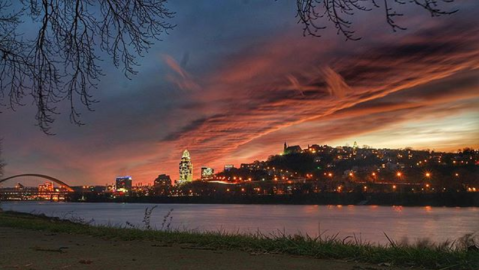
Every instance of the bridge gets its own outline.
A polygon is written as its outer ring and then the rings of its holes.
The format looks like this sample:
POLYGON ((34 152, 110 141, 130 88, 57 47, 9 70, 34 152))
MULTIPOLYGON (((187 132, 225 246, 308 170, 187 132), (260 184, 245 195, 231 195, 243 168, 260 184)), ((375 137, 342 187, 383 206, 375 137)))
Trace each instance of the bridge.
POLYGON ((21 175, 16 175, 5 178, 0 180, 0 184, 8 180, 16 178, 25 177, 34 177, 43 178, 49 180, 58 184, 64 187, 67 191, 72 192, 74 191, 71 186, 56 178, 50 176, 39 174, 19 174, 21 175))

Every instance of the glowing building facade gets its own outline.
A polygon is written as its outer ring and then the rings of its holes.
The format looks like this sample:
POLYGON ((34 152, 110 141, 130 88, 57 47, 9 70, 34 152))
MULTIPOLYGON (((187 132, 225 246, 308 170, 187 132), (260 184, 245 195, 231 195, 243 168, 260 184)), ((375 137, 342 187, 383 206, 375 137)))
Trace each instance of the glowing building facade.
POLYGON ((188 151, 189 150, 184 150, 181 160, 179 164, 179 177, 178 184, 182 184, 193 181, 193 164, 192 164, 190 155, 188 151))
POLYGON ((203 166, 201 169, 201 179, 203 180, 212 179, 214 176, 214 169, 209 167, 203 166))
POLYGON ((122 176, 116 178, 116 191, 122 193, 129 193, 132 189, 132 177, 130 176, 122 176))

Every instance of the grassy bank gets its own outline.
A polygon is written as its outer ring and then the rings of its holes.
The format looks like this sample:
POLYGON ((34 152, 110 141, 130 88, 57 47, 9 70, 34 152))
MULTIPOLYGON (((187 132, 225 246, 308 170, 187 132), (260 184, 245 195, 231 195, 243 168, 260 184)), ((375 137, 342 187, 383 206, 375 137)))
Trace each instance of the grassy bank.
POLYGON ((243 235, 222 233, 218 232, 212 233, 147 230, 132 228, 118 228, 103 226, 91 226, 43 216, 10 212, 2 212, 0 216, 0 226, 61 233, 80 234, 111 239, 130 240, 149 240, 158 242, 163 245, 184 244, 189 244, 202 249, 215 249, 238 250, 259 253, 276 253, 307 256, 328 259, 344 259, 377 264, 384 263, 401 266, 413 266, 437 269, 479 269, 479 252, 455 248, 445 244, 438 245, 419 243, 412 245, 399 244, 393 242, 387 247, 373 245, 365 243, 353 238, 340 239, 336 237, 320 238, 313 238, 306 236, 267 235, 259 234, 243 235))

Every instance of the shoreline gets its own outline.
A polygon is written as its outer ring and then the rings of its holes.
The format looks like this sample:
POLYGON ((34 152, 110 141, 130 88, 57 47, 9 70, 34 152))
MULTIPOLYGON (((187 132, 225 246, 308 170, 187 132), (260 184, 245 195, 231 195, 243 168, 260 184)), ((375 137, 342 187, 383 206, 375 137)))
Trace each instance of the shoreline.
POLYGON ((0 202, 0 208, 3 203, 30 203, 28 202, 37 203, 41 202, 52 203, 62 203, 95 204, 99 203, 124 204, 139 204, 180 205, 184 204, 185 205, 266 205, 289 206, 335 206, 348 207, 352 206, 361 207, 395 207, 418 208, 426 207, 445 208, 479 208, 479 206, 459 206, 437 205, 407 205, 385 204, 380 205, 378 204, 298 204, 272 203, 268 204, 260 203, 209 203, 175 202, 166 202, 162 203, 142 201, 143 202, 131 201, 122 201, 118 200, 112 201, 113 200, 105 201, 61 201, 39 200, 5 200, 0 202))
MULTIPOLYGON (((129 196, 113 198, 86 196, 85 202, 106 202, 129 203, 149 203, 172 204, 243 204, 266 205, 370 205, 385 206, 422 207, 426 206, 437 207, 479 207, 479 193, 469 193, 441 193, 419 194, 397 193, 377 193, 373 194, 365 193, 326 193, 294 195, 232 196, 192 196, 170 197, 150 196, 138 197, 129 196)), ((78 197, 71 197, 69 201, 74 202, 81 202, 78 197)))
POLYGON ((141 228, 119 228, 104 226, 92 226, 67 220, 37 215, 14 212, 0 212, 0 228, 12 228, 30 231, 39 231, 57 234, 81 235, 109 240, 122 241, 141 241, 138 243, 153 242, 158 246, 186 245, 192 246, 197 250, 206 249, 218 251, 227 251, 248 252, 258 254, 277 254, 283 256, 302 256, 302 258, 308 258, 324 260, 344 260, 369 264, 376 267, 381 264, 399 267, 425 267, 433 269, 476 269, 479 265, 479 252, 456 248, 442 244, 430 244, 418 243, 405 245, 391 240, 391 244, 387 246, 374 245, 362 242, 357 239, 316 238, 298 235, 289 236, 283 235, 274 236, 258 234, 240 235, 242 234, 213 233, 183 232, 171 230, 149 230, 145 227, 141 228))

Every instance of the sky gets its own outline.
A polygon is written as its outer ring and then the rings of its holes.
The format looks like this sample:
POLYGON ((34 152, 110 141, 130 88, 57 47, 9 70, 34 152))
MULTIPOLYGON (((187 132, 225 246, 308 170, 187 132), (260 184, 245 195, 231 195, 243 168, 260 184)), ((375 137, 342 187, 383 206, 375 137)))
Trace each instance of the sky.
POLYGON ((218 172, 227 164, 238 165, 267 158, 282 151, 283 143, 291 145, 325 144, 336 146, 356 143, 377 148, 406 148, 452 151, 466 147, 479 148, 479 25, 477 21, 479 2, 472 0, 457 1, 445 7, 460 10, 452 15, 433 18, 425 11, 413 6, 401 7, 407 16, 397 20, 407 31, 393 32, 386 24, 383 13, 365 12, 354 16, 356 34, 363 38, 358 41, 346 41, 329 23, 321 38, 303 37, 302 26, 297 23, 295 1, 234 1, 183 0, 169 2, 168 7, 177 13, 171 22, 178 25, 148 52, 145 57, 139 59, 138 75, 129 80, 105 58, 103 65, 104 75, 96 90, 91 92, 100 103, 93 105, 94 113, 80 107, 84 126, 79 127, 70 123, 67 108, 59 105, 60 111, 52 130, 56 136, 44 135, 35 124, 35 108, 28 102, 14 111, 2 109, 0 116, 0 135, 3 139, 3 157, 8 164, 5 170, 5 176, 23 173, 38 173, 52 176, 72 185, 113 183, 116 176, 131 175, 135 183, 151 183, 159 174, 166 173, 174 180, 178 178, 178 165, 183 149, 189 149, 194 167, 194 177, 198 179, 201 166, 211 166, 218 172))

